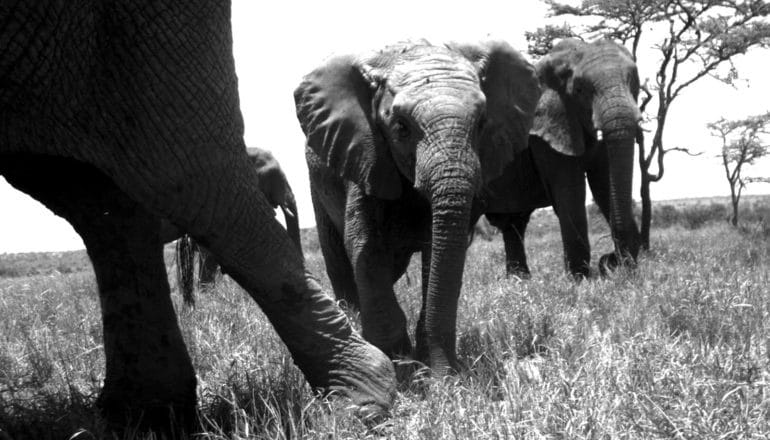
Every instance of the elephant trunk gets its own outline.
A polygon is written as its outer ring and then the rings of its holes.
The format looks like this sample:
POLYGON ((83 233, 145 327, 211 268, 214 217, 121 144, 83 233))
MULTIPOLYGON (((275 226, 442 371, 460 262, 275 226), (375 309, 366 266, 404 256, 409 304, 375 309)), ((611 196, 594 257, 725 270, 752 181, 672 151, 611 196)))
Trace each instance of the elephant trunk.
POLYGON ((425 341, 418 341, 418 344, 427 343, 428 359, 433 370, 439 372, 446 372, 457 367, 455 351, 455 335, 458 301, 461 288, 472 202, 480 184, 480 166, 478 157, 467 141, 460 145, 447 148, 446 144, 434 150, 440 152, 431 156, 429 160, 425 163, 428 177, 425 190, 430 200, 432 213, 431 246, 431 254, 428 280, 424 307, 425 313, 425 341))
POLYGON ((633 98, 625 88, 619 88, 615 93, 611 93, 601 106, 602 111, 597 113, 599 117, 595 126, 601 130, 607 147, 609 170, 609 180, 610 204, 609 221, 616 250, 616 256, 621 260, 617 263, 632 263, 636 261, 640 243, 638 230, 633 218, 632 201, 633 172, 634 164, 634 142, 640 115, 633 98))
POLYGON ((626 260, 630 257, 631 261, 635 261, 638 254, 640 242, 637 228, 633 218, 632 197, 634 146, 633 139, 626 139, 622 141, 609 141, 608 152, 610 167, 610 223, 617 254, 622 260, 626 260))

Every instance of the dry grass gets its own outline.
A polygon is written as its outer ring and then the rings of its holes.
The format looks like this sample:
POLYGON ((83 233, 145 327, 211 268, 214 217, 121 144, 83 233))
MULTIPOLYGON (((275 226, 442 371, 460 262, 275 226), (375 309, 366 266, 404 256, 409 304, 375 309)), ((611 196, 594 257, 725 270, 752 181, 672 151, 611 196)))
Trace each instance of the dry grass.
MULTIPOLYGON (((761 228, 734 230, 722 221, 691 230, 679 226, 653 231, 653 252, 643 255, 638 270, 576 284, 563 276, 559 235, 546 215, 533 222, 527 244, 534 278, 525 282, 503 277, 503 250, 499 235, 492 242, 477 240, 469 249, 458 326, 458 352, 466 369, 456 376, 440 379, 421 377, 399 392, 391 421, 368 431, 341 403, 315 399, 257 306, 229 279, 199 297, 196 310, 178 308, 183 332, 198 374, 200 410, 208 431, 197 438, 400 438, 412 439, 474 438, 630 438, 765 438, 770 429, 770 239, 761 228)), ((97 295, 91 273, 81 273, 0 279, 0 438, 65 438, 98 439, 102 430, 93 406, 102 378, 104 363, 97 295)), ((419 298, 419 260, 396 286, 412 326, 415 322, 419 298)), ((306 235, 309 265, 328 288, 319 251, 306 235)), ((594 226, 595 258, 610 247, 605 232, 594 226)))

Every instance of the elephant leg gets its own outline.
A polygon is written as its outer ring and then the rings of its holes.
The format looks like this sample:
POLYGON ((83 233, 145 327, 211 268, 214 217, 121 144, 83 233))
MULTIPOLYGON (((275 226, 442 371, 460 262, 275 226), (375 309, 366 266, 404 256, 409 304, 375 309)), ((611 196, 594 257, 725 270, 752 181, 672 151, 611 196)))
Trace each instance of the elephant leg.
POLYGON ((406 328, 406 318, 398 303, 394 290, 394 274, 396 266, 394 245, 383 242, 382 233, 377 231, 376 214, 378 201, 357 192, 354 188, 349 196, 345 216, 345 244, 350 257, 359 294, 362 326, 364 338, 393 358, 411 354, 412 348, 406 328))
POLYGON ((121 212, 111 211, 112 218, 98 218, 99 213, 94 214, 82 235, 93 263, 100 289, 107 367, 104 387, 98 403, 111 420, 117 417, 139 417, 151 427, 164 426, 173 416, 191 423, 195 413, 195 375, 178 326, 167 283, 161 241, 146 238, 158 223, 158 219, 151 217, 136 205, 121 212), (153 284, 146 283, 147 274, 152 274, 153 284), (140 278, 135 273, 144 273, 140 278), (136 410, 143 409, 144 415, 136 410))
POLYGON ((315 191, 311 187, 311 195, 313 203, 316 221, 316 228, 319 238, 319 242, 324 259, 326 271, 337 299, 345 301, 347 305, 355 309, 360 310, 359 296, 352 267, 341 235, 326 212, 315 191))
POLYGON ((490 223, 502 231, 506 255, 506 273, 510 276, 516 276, 523 279, 529 279, 531 275, 528 265, 524 243, 525 234, 529 219, 532 211, 519 213, 503 214, 486 213, 486 216, 490 223))
POLYGON ((585 167, 583 158, 564 155, 552 150, 550 146, 537 137, 533 135, 530 139, 530 144, 533 160, 538 170, 548 197, 559 220, 564 251, 565 265, 568 272, 578 278, 588 277, 590 271, 590 246, 588 234, 585 205, 585 167))
POLYGON ((393 287, 392 278, 392 263, 381 258, 373 256, 364 248, 360 253, 353 256, 354 264, 361 269, 356 272, 356 279, 360 287, 361 294, 361 317, 364 338, 380 349, 392 358, 411 354, 412 348, 406 328, 406 318, 397 301, 393 287))
POLYGON ((196 380, 191 361, 184 344, 171 300, 163 256, 163 243, 160 239, 160 220, 129 198, 101 173, 81 163, 64 159, 38 159, 29 162, 9 160, 13 172, 2 171, 13 185, 41 201, 50 209, 70 222, 83 239, 95 271, 101 306, 106 367, 104 383, 98 403, 110 427, 116 429, 131 426, 168 432, 181 428, 189 432, 194 425, 196 410, 196 380), (47 176, 44 182, 40 183, 39 175, 47 176), (56 185, 44 185, 55 180, 56 185))
POLYGON ((238 182, 254 182, 251 170, 245 161, 234 163, 224 172, 215 176, 221 187, 220 193, 232 196, 228 204, 215 203, 217 207, 224 206, 232 210, 223 212, 204 206, 204 208, 218 213, 218 223, 212 224, 209 232, 196 236, 216 256, 224 272, 244 288, 259 305, 290 352, 295 363, 303 373, 312 389, 326 393, 332 392, 350 399, 359 413, 366 417, 378 417, 386 414, 391 406, 395 392, 395 376, 392 363, 380 350, 368 343, 354 330, 346 316, 331 296, 324 292, 311 273, 307 271, 302 255, 285 230, 275 218, 274 212, 259 189, 243 185, 238 182), (236 240, 217 233, 222 230, 231 231, 236 240), (224 176, 233 176, 237 178, 233 182, 224 176))
POLYGON ((552 188, 553 207, 559 220, 565 258, 565 265, 568 272, 578 278, 587 278, 590 273, 590 244, 588 238, 587 220, 585 206, 585 183, 581 181, 579 185, 552 188))
POLYGON ((394 263, 391 255, 379 255, 367 245, 359 250, 354 251, 352 258, 356 271, 355 277, 361 293, 360 298, 360 306, 363 335, 365 339, 380 349, 392 358, 411 354, 412 347, 406 328, 406 318, 397 301, 393 287, 393 269, 394 263))

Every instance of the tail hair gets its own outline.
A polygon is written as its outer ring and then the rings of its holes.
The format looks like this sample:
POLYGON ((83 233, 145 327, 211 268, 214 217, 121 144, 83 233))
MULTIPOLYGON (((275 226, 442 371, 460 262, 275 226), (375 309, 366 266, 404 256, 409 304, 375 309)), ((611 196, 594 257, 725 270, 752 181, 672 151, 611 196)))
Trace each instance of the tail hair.
POLYGON ((177 281, 182 294, 185 305, 192 307, 195 305, 195 301, 193 292, 194 288, 195 246, 190 235, 186 234, 176 241, 177 271, 177 281))

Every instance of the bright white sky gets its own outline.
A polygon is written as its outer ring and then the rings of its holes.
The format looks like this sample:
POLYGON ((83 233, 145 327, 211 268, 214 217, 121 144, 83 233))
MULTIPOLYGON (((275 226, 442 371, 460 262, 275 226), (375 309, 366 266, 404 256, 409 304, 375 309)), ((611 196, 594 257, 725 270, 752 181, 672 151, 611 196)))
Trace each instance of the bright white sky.
MULTIPOLYGON (((536 0, 502 1, 480 0, 462 3, 445 0, 392 0, 381 2, 347 0, 258 2, 251 0, 233 0, 234 48, 245 127, 246 144, 272 150, 286 172, 297 197, 302 228, 314 225, 304 153, 303 136, 296 118, 293 103, 293 91, 303 75, 311 70, 329 54, 365 50, 408 38, 426 38, 431 41, 481 39, 489 35, 505 39, 522 52, 527 52, 524 31, 535 29, 544 22, 545 7, 536 0)), ((728 195, 729 190, 718 158, 719 143, 709 135, 704 125, 723 116, 732 119, 769 110, 770 82, 762 65, 769 54, 758 52, 737 59, 736 63, 743 81, 736 90, 709 79, 689 88, 674 104, 668 119, 665 143, 668 147, 687 146, 697 151, 706 151, 702 156, 694 158, 678 153, 669 154, 665 160, 666 171, 662 181, 651 186, 653 200, 728 195)), ((64 220, 53 215, 36 201, 12 188, 0 177, 0 252, 58 251, 84 248, 82 241, 64 220)), ((746 193, 770 193, 770 185, 757 184, 749 187, 746 193)), ((770 175, 770 162, 766 161, 753 169, 755 175, 770 175)), ((655 73, 640 60, 641 81, 655 73)), ((634 194, 638 198, 638 169, 634 194)))

